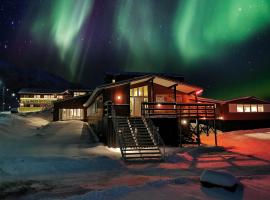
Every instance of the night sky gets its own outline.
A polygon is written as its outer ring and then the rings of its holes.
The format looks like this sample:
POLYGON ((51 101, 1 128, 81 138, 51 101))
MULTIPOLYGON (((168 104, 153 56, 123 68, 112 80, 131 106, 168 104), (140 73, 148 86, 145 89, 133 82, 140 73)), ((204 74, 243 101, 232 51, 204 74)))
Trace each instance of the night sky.
POLYGON ((215 98, 227 99, 242 96, 256 96, 264 98, 270 98, 270 0, 183 0, 179 1, 149 0, 33 0, 0 0, 0 60, 11 63, 23 68, 32 67, 38 67, 61 76, 70 81, 81 83, 92 89, 103 81, 104 72, 134 71, 143 72, 161 72, 182 74, 188 82, 203 87, 205 96, 215 98))

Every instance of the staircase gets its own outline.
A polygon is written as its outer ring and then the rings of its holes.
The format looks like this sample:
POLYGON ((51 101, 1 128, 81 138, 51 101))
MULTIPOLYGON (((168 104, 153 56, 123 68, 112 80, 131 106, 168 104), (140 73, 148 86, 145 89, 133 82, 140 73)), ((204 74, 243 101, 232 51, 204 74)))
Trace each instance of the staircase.
POLYGON ((114 124, 118 135, 119 143, 122 155, 122 158, 126 161, 159 161, 163 160, 163 156, 160 150, 158 142, 155 136, 159 136, 158 134, 143 117, 116 117, 114 124))

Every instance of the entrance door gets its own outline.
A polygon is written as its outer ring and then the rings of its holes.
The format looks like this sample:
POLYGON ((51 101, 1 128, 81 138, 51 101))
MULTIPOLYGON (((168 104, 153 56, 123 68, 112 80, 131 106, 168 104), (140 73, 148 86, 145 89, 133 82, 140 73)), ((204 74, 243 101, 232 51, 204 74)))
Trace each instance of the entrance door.
POLYGON ((141 97, 134 97, 134 116, 141 116, 141 103, 143 102, 143 98, 141 97))

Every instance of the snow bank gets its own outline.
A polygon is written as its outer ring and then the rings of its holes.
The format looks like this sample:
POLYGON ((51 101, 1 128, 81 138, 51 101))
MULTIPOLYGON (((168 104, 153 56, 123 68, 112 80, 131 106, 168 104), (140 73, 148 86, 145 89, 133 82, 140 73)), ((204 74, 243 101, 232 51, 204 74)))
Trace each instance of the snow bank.
POLYGON ((211 170, 204 170, 200 177, 200 179, 201 183, 205 184, 205 183, 207 184, 224 187, 229 188, 235 187, 239 182, 238 181, 236 177, 229 173, 228 172, 211 170))
POLYGON ((53 175, 53 174, 57 175, 67 173, 93 172, 120 170, 124 168, 124 165, 118 160, 114 160, 104 156, 100 156, 98 157, 82 157, 78 158, 60 157, 29 157, 13 158, 11 157, 3 158, 0 164, 0 176, 25 176, 46 175, 53 175))
POLYGON ((265 140, 270 140, 270 132, 267 132, 263 133, 253 133, 245 134, 246 136, 258 139, 265 140))

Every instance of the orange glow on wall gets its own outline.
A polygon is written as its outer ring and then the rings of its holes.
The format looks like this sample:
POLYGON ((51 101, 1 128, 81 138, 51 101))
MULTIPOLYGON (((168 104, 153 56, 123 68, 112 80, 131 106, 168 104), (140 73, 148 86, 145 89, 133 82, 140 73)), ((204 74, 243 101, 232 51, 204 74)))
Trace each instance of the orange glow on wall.
POLYGON ((118 93, 119 94, 115 94, 115 101, 117 104, 121 104, 123 100, 123 96, 122 95, 118 93))

